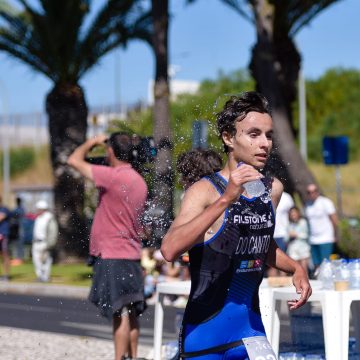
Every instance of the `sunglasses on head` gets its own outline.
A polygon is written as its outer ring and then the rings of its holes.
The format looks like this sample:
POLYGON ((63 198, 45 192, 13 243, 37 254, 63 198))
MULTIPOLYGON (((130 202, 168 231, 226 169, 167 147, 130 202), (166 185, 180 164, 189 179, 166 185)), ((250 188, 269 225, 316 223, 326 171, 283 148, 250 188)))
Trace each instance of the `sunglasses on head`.
POLYGON ((307 193, 310 194, 318 192, 318 189, 313 189, 315 190, 307 190, 307 193))

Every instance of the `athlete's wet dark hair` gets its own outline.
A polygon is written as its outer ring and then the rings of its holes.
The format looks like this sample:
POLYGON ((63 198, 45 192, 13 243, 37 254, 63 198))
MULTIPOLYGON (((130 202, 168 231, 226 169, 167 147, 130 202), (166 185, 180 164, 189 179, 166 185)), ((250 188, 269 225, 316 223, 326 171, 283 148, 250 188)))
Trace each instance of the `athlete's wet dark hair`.
POLYGON ((132 140, 131 136, 127 133, 123 132, 114 132, 116 133, 112 133, 108 140, 106 141, 107 145, 111 147, 114 153, 115 157, 119 160, 129 162, 131 162, 133 158, 133 153, 132 155, 133 149, 132 140))
MULTIPOLYGON (((231 96, 229 100, 225 104, 223 110, 217 114, 217 124, 218 132, 221 139, 222 135, 225 131, 235 137, 236 131, 235 123, 244 119, 249 112, 253 112, 266 113, 271 115, 271 112, 268 100, 261 94, 254 91, 249 92, 245 92, 237 96, 231 96)), ((227 154, 229 148, 224 143, 224 150, 227 154)))
POLYGON ((196 150, 192 150, 183 153, 178 156, 176 168, 181 175, 182 176, 181 181, 184 187, 186 188, 190 186, 194 183, 199 180, 203 177, 211 174, 218 171, 222 169, 222 159, 218 153, 213 150, 209 149, 197 149, 196 150))

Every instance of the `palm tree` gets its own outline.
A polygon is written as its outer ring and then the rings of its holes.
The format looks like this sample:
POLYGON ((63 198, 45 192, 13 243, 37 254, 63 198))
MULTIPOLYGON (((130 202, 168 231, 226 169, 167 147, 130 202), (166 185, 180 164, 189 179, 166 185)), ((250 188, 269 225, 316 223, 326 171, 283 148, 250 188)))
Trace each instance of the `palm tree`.
POLYGON ((169 107, 170 91, 168 71, 168 38, 169 16, 169 0, 151 0, 151 9, 137 22, 136 36, 149 44, 153 52, 155 60, 155 67, 154 86, 153 91, 154 95, 153 116, 153 136, 157 149, 157 153, 155 161, 154 174, 152 186, 152 196, 151 213, 153 220, 153 227, 152 237, 156 246, 159 246, 162 238, 170 224, 173 218, 173 200, 174 178, 172 160, 172 140, 169 113, 169 107))
POLYGON ((137 31, 141 34, 144 14, 139 0, 107 0, 92 19, 87 20, 90 10, 91 0, 39 0, 37 4, 24 0, 15 1, 21 7, 17 13, 0 10, 0 16, 3 21, 0 31, 0 49, 29 66, 33 70, 46 76, 53 83, 53 87, 46 97, 46 108, 50 137, 52 166, 55 180, 54 188, 55 208, 60 230, 59 252, 62 257, 72 255, 78 256, 87 254, 88 238, 83 215, 84 185, 83 178, 66 165, 67 156, 79 145, 84 142, 86 137, 88 108, 83 90, 79 83, 80 79, 99 62, 103 56, 119 45, 125 45, 128 40, 136 36, 137 31))
POLYGON ((170 93, 168 71, 168 37, 169 15, 169 0, 152 0, 152 11, 153 25, 152 48, 154 53, 156 65, 155 67, 154 98, 153 114, 154 118, 154 139, 158 149, 158 152, 155 164, 154 201, 155 207, 161 211, 158 211, 159 216, 156 222, 158 227, 155 236, 155 241, 159 242, 170 224, 173 217, 173 177, 172 154, 172 145, 169 114, 169 103, 170 93))
POLYGON ((269 99, 273 109, 273 113, 276 138, 276 150, 269 165, 272 171, 276 173, 284 183, 289 192, 296 190, 304 201, 306 197, 306 185, 311 182, 315 182, 314 178, 296 147, 294 125, 291 107, 297 95, 297 84, 298 76, 301 65, 301 56, 294 42, 294 37, 302 28, 310 23, 319 13, 340 0, 289 0, 285 1, 269 0, 220 0, 232 8, 256 27, 257 41, 253 48, 251 62, 249 66, 252 75, 256 82, 257 90, 261 92, 269 99))

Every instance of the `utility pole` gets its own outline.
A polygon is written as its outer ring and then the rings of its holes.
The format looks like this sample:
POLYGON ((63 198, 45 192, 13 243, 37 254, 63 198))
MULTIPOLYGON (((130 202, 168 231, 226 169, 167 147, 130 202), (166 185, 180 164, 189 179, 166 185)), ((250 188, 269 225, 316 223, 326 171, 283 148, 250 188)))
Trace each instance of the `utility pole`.
POLYGON ((3 200, 4 204, 9 205, 10 183, 10 156, 9 152, 8 131, 9 133, 8 102, 7 93, 3 84, 0 81, 0 92, 2 103, 2 122, 3 134, 2 141, 3 163, 3 200))
POLYGON ((307 123, 306 114, 306 100, 305 79, 303 76, 301 69, 299 72, 298 79, 299 102, 299 132, 300 140, 299 138, 300 146, 300 152, 305 162, 307 161, 307 126, 306 121, 307 123))
POLYGON ((116 113, 117 111, 122 112, 121 105, 121 92, 120 87, 121 67, 120 58, 121 54, 120 49, 116 49, 114 52, 115 61, 114 72, 114 98, 115 104, 114 112, 116 113))

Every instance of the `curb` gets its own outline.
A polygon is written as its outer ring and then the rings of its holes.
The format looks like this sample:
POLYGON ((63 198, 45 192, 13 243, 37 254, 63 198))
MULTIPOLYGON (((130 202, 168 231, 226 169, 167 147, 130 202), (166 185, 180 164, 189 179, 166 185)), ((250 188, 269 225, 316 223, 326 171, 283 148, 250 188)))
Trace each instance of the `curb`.
POLYGON ((1 282, 0 280, 0 292, 3 294, 10 294, 33 295, 42 295, 54 297, 61 297, 78 299, 87 300, 90 289, 87 287, 73 286, 57 284, 35 284, 23 283, 1 282))

